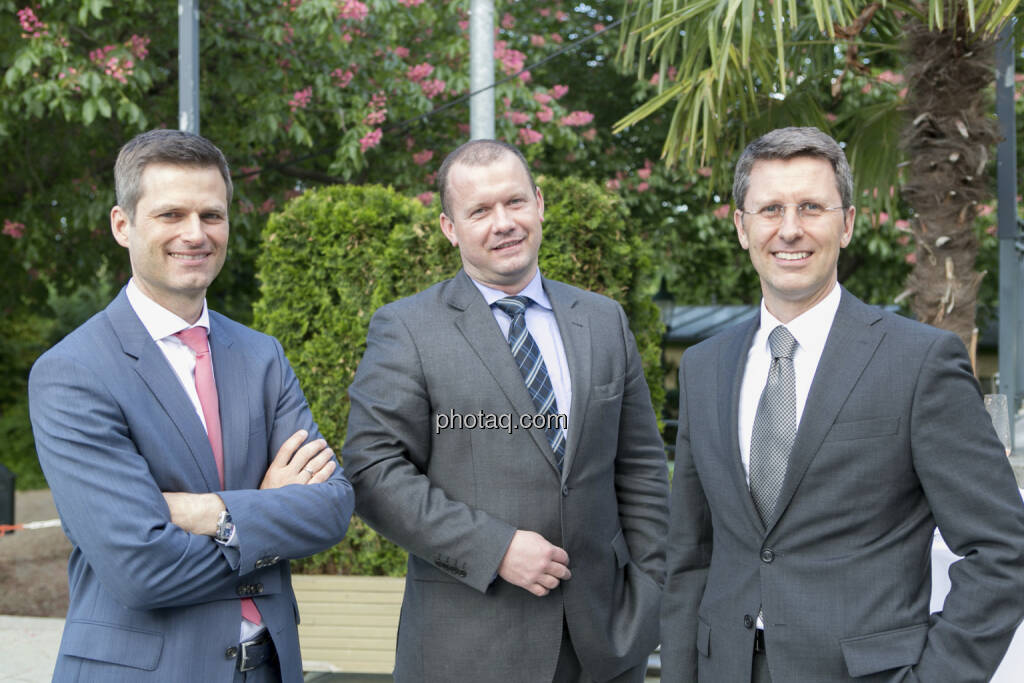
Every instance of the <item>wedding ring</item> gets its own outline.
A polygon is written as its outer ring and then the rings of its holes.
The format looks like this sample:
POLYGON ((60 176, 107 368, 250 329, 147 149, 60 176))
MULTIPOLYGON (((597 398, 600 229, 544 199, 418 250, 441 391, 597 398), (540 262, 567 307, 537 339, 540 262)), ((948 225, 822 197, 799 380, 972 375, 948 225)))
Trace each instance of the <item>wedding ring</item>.
POLYGON ((316 473, 308 468, 304 467, 303 470, 304 471, 312 476, 316 473))

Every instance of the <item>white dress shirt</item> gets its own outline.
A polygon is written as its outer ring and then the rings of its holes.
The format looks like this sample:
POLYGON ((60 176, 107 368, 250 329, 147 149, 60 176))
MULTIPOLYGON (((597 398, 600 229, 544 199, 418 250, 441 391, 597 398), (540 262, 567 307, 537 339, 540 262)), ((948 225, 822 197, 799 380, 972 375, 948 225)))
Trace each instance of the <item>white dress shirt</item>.
POLYGON ((193 327, 204 327, 209 334, 209 318, 207 306, 204 299, 201 315, 194 326, 154 301, 140 290, 132 278, 126 288, 126 294, 132 308, 154 341, 160 349, 181 383, 206 430, 206 424, 194 381, 195 354, 184 342, 174 336, 177 332, 193 327))
MULTIPOLYGON (((796 396, 796 419, 798 428, 813 379, 840 301, 841 289, 837 283, 828 295, 813 307, 784 325, 798 342, 793 356, 796 396)), ((760 310, 760 326, 754 337, 748 355, 741 387, 738 414, 738 435, 742 462, 749 484, 749 461, 753 426, 760 397, 766 383, 772 359, 768 338, 770 334, 781 322, 768 312, 762 299, 760 310)))
MULTIPOLYGON (((207 306, 204 299, 201 315, 195 324, 191 324, 154 301, 140 290, 132 278, 126 288, 126 295, 132 308, 168 362, 188 396, 205 430, 207 427, 195 385, 194 374, 196 362, 196 355, 184 342, 174 335, 178 332, 193 327, 204 327, 209 335, 209 316, 207 306)), ((265 628, 241 618, 240 641, 250 640, 265 628)), ((239 540, 238 535, 233 528, 230 538, 224 545, 230 548, 232 552, 238 552, 239 540)))
MULTIPOLYGON (((538 269, 529 283, 517 295, 530 298, 536 304, 526 307, 525 320, 527 329, 539 348, 550 378, 556 402, 556 413, 566 416, 566 423, 569 419, 572 394, 571 380, 563 342, 550 301, 543 288, 541 275, 538 269)), ((500 328, 504 337, 508 339, 511 319, 508 315, 491 304, 510 295, 472 280, 483 296, 500 328)))

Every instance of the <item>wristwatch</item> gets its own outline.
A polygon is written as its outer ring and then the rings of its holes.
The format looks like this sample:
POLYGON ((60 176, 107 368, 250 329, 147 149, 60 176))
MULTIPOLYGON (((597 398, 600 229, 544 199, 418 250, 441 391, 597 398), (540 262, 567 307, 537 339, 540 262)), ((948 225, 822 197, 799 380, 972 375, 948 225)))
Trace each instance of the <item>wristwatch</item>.
POLYGON ((219 543, 224 544, 228 543, 232 536, 234 529, 234 525, 229 511, 225 509, 220 514, 214 539, 219 543))

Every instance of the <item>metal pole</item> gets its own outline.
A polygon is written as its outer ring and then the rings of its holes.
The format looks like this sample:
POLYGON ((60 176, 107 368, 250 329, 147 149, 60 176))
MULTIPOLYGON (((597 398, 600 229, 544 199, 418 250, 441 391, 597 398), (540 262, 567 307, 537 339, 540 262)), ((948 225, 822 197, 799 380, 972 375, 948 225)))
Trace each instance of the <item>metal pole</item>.
POLYGON ((1021 351, 1019 337, 1021 318, 1020 303, 1021 265, 1016 245, 1019 232, 1017 222, 1016 132, 1014 98, 1014 42, 1013 38, 1014 20, 1010 20, 1004 28, 996 52, 996 110, 1002 139, 997 150, 998 227, 999 247, 999 392, 1007 395, 1011 416, 1011 445, 1014 439, 1013 423, 1015 419, 1019 389, 1021 362, 1021 351))
POLYGON ((470 139, 493 139, 495 135, 495 91, 493 87, 494 81, 494 11, 493 0, 472 0, 470 12, 470 91, 475 92, 484 88, 489 88, 470 98, 470 139))
POLYGON ((199 16, 198 0, 178 0, 179 24, 179 130, 199 134, 199 61, 198 50, 199 16))

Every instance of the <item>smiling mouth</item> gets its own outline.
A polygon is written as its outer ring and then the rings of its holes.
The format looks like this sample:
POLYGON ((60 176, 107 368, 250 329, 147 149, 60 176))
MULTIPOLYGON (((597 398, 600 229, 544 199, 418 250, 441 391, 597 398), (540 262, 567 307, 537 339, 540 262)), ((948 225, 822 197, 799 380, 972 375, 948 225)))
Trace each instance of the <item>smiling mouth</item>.
POLYGON ((179 253, 175 253, 173 252, 168 255, 177 260, 192 261, 200 261, 208 257, 210 253, 189 254, 179 253))
POLYGON ((775 252, 775 256, 781 260, 794 261, 804 259, 810 257, 811 252, 775 252))
POLYGON ((497 251, 502 250, 519 245, 521 243, 526 239, 521 237, 520 239, 503 242, 499 244, 492 248, 492 251, 497 251))

